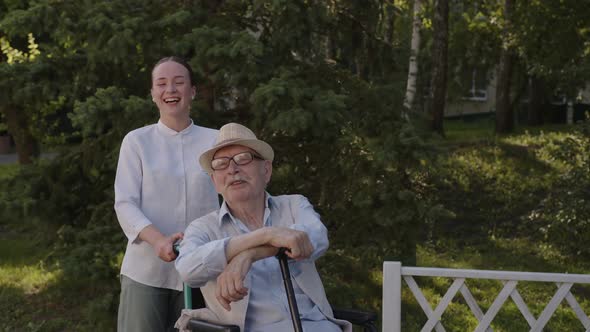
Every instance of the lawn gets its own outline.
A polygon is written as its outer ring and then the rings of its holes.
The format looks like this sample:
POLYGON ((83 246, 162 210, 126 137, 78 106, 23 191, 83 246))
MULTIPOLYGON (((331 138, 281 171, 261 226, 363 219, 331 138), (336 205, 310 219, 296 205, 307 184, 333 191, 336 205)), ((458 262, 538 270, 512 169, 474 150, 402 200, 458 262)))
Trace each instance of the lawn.
MULTIPOLYGON (((3 217, 0 221, 0 313, 0 331, 62 331, 113 330, 112 315, 101 307, 101 300, 107 286, 92 284, 92 280, 72 280, 67 278, 51 256, 53 245, 58 236, 57 226, 38 220, 26 220, 26 222, 16 222, 3 217)), ((0 184, 14 176, 21 169, 18 164, 0 164, 0 184)))
MULTIPOLYGON (((452 212, 453 217, 439 219, 431 226, 430 235, 418 248, 417 265, 434 267, 586 274, 590 272, 590 265, 582 256, 565 253, 543 235, 550 234, 539 229, 536 213, 552 203, 550 193, 570 190, 566 188, 558 189, 560 179, 571 172, 580 155, 575 158, 564 150, 564 143, 577 140, 571 133, 572 126, 553 125, 536 128, 518 128, 513 135, 492 136, 493 122, 488 119, 478 121, 468 122, 458 120, 445 123, 447 130, 447 140, 441 144, 443 153, 435 164, 436 174, 435 184, 442 204, 452 212)), ((443 316, 442 321, 447 331, 473 331, 478 323, 461 296, 457 295, 443 316)), ((518 289, 534 316, 538 317, 555 292, 555 285, 544 283, 519 283, 518 289)), ((494 331, 524 331, 530 328, 512 300, 508 300, 492 323, 494 331)), ((561 303, 544 331, 586 331, 567 303, 561 303)), ((501 282, 468 280, 467 284, 485 313, 502 288, 501 282)), ((427 319, 407 288, 402 299, 405 310, 404 331, 419 331, 427 319)), ((434 309, 453 280, 442 278, 419 278, 418 283, 434 309)), ((590 312, 590 287, 576 285, 571 291, 586 313, 590 312)), ((566 205, 562 209, 566 215, 570 215, 566 205)))
POLYGON ((8 179, 12 177, 18 172, 19 168, 20 167, 16 164, 0 164, 0 181, 4 179, 8 179))
POLYGON ((114 286, 97 284, 90 280, 73 280, 64 275, 59 265, 53 264, 54 260, 50 257, 57 230, 38 221, 31 225, 20 225, 0 224, 0 313, 0 331, 83 331, 96 330, 104 331, 113 330, 112 307, 105 311, 104 296, 114 286))

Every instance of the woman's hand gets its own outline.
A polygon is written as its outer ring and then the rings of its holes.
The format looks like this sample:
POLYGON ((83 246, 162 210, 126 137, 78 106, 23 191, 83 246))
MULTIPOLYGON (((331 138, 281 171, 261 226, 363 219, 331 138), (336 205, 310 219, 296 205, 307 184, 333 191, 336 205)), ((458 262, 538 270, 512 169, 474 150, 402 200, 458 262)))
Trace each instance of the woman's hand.
POLYGON ((176 259, 177 255, 174 253, 173 246, 176 242, 183 239, 184 234, 180 232, 167 236, 163 236, 154 242, 153 246, 154 250, 157 256, 162 260, 166 262, 170 262, 176 259))
POLYGON ((176 242, 183 239, 184 234, 180 232, 167 236, 163 234, 153 225, 149 225, 140 231, 138 237, 142 240, 148 242, 153 248, 156 255, 161 259, 166 262, 170 262, 176 259, 177 255, 174 253, 173 246, 176 242))

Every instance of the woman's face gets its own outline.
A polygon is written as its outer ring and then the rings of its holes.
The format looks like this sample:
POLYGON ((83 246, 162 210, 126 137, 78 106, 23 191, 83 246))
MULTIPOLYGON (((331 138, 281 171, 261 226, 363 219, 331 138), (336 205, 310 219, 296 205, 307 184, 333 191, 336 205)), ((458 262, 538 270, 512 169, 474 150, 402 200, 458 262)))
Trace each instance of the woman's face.
POLYGON ((190 105, 196 93, 194 85, 192 86, 188 70, 182 65, 173 61, 168 61, 158 65, 152 72, 152 82, 151 95, 159 110, 161 117, 189 117, 190 105))

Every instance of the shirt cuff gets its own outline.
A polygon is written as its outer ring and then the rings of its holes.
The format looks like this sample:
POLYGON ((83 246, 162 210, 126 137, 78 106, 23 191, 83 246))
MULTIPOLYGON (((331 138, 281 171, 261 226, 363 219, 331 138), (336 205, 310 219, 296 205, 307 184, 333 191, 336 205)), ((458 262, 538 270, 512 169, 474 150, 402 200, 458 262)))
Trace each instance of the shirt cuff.
POLYGON ((142 219, 144 220, 139 220, 135 223, 131 225, 129 234, 125 234, 127 235, 129 240, 136 244, 141 242, 143 241, 139 238, 139 234, 140 234, 142 230, 151 225, 153 224, 146 219, 142 219))
POLYGON ((204 257, 203 262, 205 268, 209 277, 209 280, 223 272, 223 271, 227 265, 227 259, 225 253, 225 249, 231 237, 226 238, 211 242, 210 243, 213 247, 209 249, 209 254, 204 257))

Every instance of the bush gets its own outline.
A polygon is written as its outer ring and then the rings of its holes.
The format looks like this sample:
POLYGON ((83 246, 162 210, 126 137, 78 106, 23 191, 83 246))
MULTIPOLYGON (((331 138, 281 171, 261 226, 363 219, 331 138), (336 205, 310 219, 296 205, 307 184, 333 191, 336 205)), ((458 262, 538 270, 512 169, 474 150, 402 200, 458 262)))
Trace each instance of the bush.
POLYGON ((440 203, 453 213, 437 220, 431 232, 435 238, 444 238, 450 236, 466 240, 484 238, 488 236, 511 236, 527 231, 523 229, 520 216, 525 216, 544 198, 552 180, 549 167, 540 161, 537 155, 538 151, 532 146, 497 140, 462 144, 448 148, 448 153, 441 156, 436 163, 429 182, 433 183, 440 203))
POLYGON ((539 231, 544 241, 561 249, 566 253, 581 257, 589 257, 590 249, 586 244, 590 236, 590 120, 579 125, 574 135, 565 140, 558 149, 554 151, 553 157, 566 165, 566 171, 561 174, 553 189, 539 207, 530 214, 529 219, 539 231))

